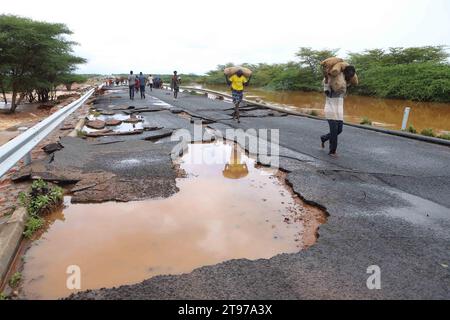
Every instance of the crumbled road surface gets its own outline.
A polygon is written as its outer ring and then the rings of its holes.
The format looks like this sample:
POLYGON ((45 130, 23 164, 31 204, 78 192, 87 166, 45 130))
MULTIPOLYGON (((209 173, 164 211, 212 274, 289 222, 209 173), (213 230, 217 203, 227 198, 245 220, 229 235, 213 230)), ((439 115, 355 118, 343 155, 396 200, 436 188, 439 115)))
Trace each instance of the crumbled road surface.
MULTIPOLYGON (((136 180, 143 174, 150 185, 154 175, 167 177, 168 194, 175 192, 174 176, 162 159, 166 157, 172 131, 182 128, 193 130, 191 122, 202 120, 211 128, 219 130, 230 128, 257 128, 279 129, 281 150, 280 168, 288 172, 287 181, 306 201, 323 207, 329 214, 328 222, 320 227, 318 242, 313 247, 295 254, 283 254, 270 259, 257 261, 237 260, 200 268, 188 274, 155 277, 138 284, 84 292, 73 295, 69 299, 449 299, 450 223, 450 148, 446 147, 346 126, 340 140, 338 159, 332 159, 320 147, 320 136, 329 129, 326 122, 248 106, 244 108, 240 125, 232 120, 232 106, 229 102, 209 99, 203 96, 181 93, 175 102, 166 90, 155 90, 147 95, 147 100, 127 100, 127 93, 124 89, 113 98, 100 98, 95 106, 106 111, 125 111, 143 116, 148 127, 154 127, 138 135, 103 137, 83 143, 62 139, 64 149, 55 153, 51 163, 73 167, 84 172, 91 170, 119 176, 136 174, 136 180), (137 151, 129 153, 141 160, 157 158, 158 166, 138 166, 138 170, 121 170, 116 164, 124 158, 119 154, 129 148, 137 151), (369 290, 367 286, 368 268, 375 265, 381 268, 381 290, 369 290), (91 156, 95 147, 106 150, 104 155, 91 156), (106 155, 116 148, 121 149, 116 157, 106 155)), ((139 196, 152 196, 151 192, 145 192, 139 196)), ((82 200, 92 200, 86 195, 82 200)))

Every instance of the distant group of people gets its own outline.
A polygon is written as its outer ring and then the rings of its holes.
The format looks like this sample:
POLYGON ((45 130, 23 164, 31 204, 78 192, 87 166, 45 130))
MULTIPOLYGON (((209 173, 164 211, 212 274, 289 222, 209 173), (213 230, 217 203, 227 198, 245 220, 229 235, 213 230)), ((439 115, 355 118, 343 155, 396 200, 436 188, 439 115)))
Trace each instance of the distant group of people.
MULTIPOLYGON (((151 92, 155 88, 162 89, 164 85, 163 80, 159 77, 154 78, 151 74, 147 77, 141 72, 136 76, 132 70, 128 76, 129 94, 130 100, 134 100, 135 93, 140 93, 140 98, 145 100, 146 86, 148 86, 151 92)), ((171 80, 171 88, 174 93, 174 99, 178 99, 178 94, 181 83, 181 79, 175 70, 171 80)))
POLYGON ((137 93, 140 92, 141 99, 145 99, 145 92, 147 81, 150 85, 151 89, 152 89, 153 83, 153 77, 150 75, 148 79, 145 76, 141 71, 139 75, 135 75, 131 70, 129 77, 128 75, 129 95, 131 100, 134 100, 135 92, 137 93))

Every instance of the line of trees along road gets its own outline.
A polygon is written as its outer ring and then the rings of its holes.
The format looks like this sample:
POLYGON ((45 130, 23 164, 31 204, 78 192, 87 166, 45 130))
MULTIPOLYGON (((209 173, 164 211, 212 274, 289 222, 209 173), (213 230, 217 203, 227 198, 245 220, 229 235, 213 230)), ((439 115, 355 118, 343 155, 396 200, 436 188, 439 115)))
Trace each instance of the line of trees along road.
MULTIPOLYGON (((366 50, 360 53, 349 53, 347 60, 356 67, 360 81, 360 85, 351 89, 351 93, 361 95, 388 98, 408 99, 418 101, 450 102, 450 65, 448 61, 449 55, 445 46, 427 46, 422 47, 379 49, 366 50)), ((329 57, 336 56, 339 50, 314 50, 310 48, 303 47, 296 53, 297 61, 278 64, 242 64, 254 71, 252 82, 253 86, 274 90, 320 91, 323 77, 320 62, 329 57)), ((206 84, 224 84, 223 69, 234 65, 230 63, 225 65, 219 65, 216 70, 212 70, 197 81, 206 84)))
POLYGON ((6 104, 6 92, 12 92, 10 112, 14 112, 20 102, 25 98, 31 101, 37 100, 41 102, 46 102, 54 98, 54 92, 56 87, 61 84, 68 86, 75 82, 83 82, 86 78, 72 73, 78 64, 86 63, 85 59, 75 56, 72 47, 77 44, 64 38, 72 33, 65 24, 40 22, 29 19, 11 15, 0 15, 0 88, 3 98, 6 104))

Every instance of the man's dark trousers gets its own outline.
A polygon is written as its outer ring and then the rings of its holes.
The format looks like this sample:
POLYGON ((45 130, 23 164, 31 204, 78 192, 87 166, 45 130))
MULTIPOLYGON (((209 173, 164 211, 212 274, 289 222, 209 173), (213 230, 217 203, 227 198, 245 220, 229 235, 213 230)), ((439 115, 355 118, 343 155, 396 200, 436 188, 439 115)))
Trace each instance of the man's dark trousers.
POLYGON ((343 131, 343 121, 337 120, 328 120, 329 127, 330 129, 330 133, 321 137, 322 142, 330 141, 330 154, 335 154, 337 150, 338 140, 338 135, 340 135, 343 131))
POLYGON ((130 84, 129 89, 129 93, 130 99, 134 99, 134 93, 135 95, 134 89, 135 91, 135 86, 133 85, 132 87, 130 84))

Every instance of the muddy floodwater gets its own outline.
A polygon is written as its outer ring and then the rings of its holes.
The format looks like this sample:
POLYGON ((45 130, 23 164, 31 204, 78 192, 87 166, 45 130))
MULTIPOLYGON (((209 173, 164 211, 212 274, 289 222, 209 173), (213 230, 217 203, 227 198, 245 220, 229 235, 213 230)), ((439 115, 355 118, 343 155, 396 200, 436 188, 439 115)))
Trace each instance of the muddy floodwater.
POLYGON ((39 299, 64 297, 74 292, 67 289, 66 284, 68 276, 66 272, 69 266, 79 266, 81 271, 81 286, 83 290, 137 283, 152 276, 187 273, 199 267, 216 264, 227 260, 244 258, 253 260, 263 258, 269 258, 282 253, 294 253, 315 244, 317 228, 326 218, 321 210, 305 204, 284 184, 279 172, 273 169, 257 167, 255 161, 235 145, 218 142, 211 144, 189 144, 188 152, 177 162, 186 176, 176 181, 180 191, 170 198, 128 203, 70 204, 70 198, 66 198, 67 205, 63 210, 49 217, 49 227, 24 255, 23 281, 22 297, 39 299))
MULTIPOLYGON (((437 133, 445 133, 450 132, 450 103, 417 102, 404 100, 386 99, 349 95, 345 101, 345 120, 350 123, 354 123, 359 124, 365 116, 372 121, 374 126, 397 130, 401 129, 402 121, 405 107, 410 107, 411 109, 408 125, 413 125, 419 132, 426 128, 432 128, 437 133)), ((261 99, 266 102, 271 102, 285 106, 294 110, 309 111, 316 110, 320 116, 324 116, 323 112, 325 96, 321 93, 315 92, 286 91, 270 91, 259 89, 249 88, 245 97, 251 100, 261 99)), ((209 85, 204 88, 224 92, 229 92, 227 86, 213 86, 209 85)))

